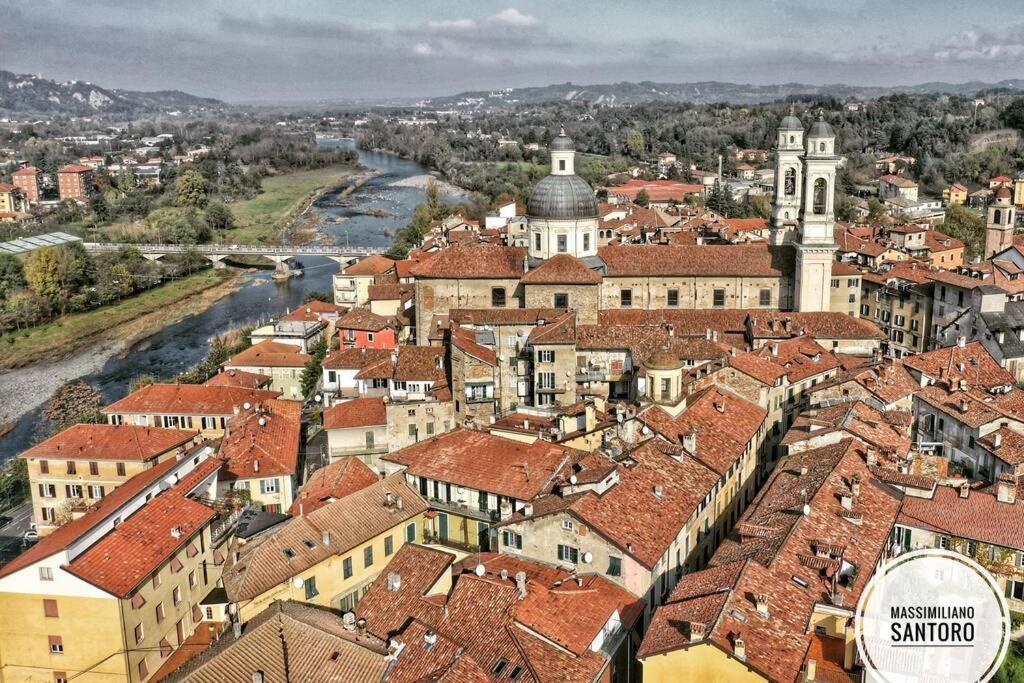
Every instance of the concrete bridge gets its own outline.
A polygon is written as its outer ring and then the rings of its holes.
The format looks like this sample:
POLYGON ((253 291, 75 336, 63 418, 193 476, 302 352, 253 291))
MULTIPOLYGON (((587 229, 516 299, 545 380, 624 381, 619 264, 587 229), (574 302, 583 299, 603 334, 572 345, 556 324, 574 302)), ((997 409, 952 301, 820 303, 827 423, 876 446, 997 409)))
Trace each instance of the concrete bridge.
POLYGON ((300 256, 323 256, 336 261, 342 268, 351 262, 372 254, 383 253, 384 249, 377 247, 350 247, 317 245, 303 246, 248 245, 230 244, 203 244, 195 245, 98 243, 84 242, 84 246, 90 253, 115 252, 125 247, 137 249, 145 259, 157 261, 169 254, 195 253, 209 259, 215 268, 224 268, 224 259, 234 256, 259 256, 264 257, 275 263, 277 270, 286 273, 290 271, 293 259, 300 256))

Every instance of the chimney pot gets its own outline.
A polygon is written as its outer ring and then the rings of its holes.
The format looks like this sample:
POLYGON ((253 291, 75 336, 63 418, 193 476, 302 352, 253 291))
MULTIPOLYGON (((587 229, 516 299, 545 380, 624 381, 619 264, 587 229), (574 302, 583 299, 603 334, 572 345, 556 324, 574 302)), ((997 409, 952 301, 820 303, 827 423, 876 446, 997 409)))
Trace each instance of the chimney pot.
POLYGON ((756 607, 758 614, 764 617, 769 616, 769 612, 768 595, 763 593, 756 595, 756 607))

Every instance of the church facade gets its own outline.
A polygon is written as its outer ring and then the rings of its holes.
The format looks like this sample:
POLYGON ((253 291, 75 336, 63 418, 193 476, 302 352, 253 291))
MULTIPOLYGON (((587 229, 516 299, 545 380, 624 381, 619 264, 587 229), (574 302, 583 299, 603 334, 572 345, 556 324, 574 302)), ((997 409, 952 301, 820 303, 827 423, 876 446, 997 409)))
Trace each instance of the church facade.
POLYGON ((806 133, 798 119, 791 115, 784 118, 778 130, 775 200, 769 244, 676 246, 648 244, 598 246, 598 206, 593 188, 574 172, 574 142, 562 131, 551 143, 551 173, 537 184, 527 204, 527 248, 481 244, 450 247, 414 269, 417 338, 422 344, 452 309, 515 308, 574 309, 590 322, 601 309, 757 309, 826 312, 830 310, 832 267, 837 247, 833 237, 836 170, 835 135, 831 127, 819 118, 806 133))

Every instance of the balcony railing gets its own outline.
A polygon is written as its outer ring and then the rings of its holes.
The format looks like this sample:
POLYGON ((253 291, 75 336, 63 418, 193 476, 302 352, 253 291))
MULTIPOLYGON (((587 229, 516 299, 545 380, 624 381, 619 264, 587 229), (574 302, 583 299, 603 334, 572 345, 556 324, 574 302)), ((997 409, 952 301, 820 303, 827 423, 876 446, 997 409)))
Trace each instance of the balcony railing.
POLYGON ((373 445, 364 445, 347 447, 333 448, 329 449, 329 455, 333 457, 357 456, 362 455, 387 454, 388 450, 387 445, 381 444, 375 444, 373 445))
POLYGON ((580 382, 589 381, 606 381, 607 375, 607 371, 594 369, 578 369, 576 375, 576 381, 580 382))
POLYGON ((438 510, 445 511, 483 521, 494 522, 499 520, 500 516, 498 511, 480 510, 479 506, 473 506, 453 501, 446 501, 428 496, 428 503, 431 508, 438 510))

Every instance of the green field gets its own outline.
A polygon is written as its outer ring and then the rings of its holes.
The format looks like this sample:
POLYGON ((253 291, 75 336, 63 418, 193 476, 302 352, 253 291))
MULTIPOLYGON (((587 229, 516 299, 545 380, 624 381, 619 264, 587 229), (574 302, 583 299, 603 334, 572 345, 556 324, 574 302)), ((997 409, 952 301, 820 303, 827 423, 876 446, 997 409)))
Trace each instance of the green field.
POLYGON ((265 178, 262 182, 262 192, 255 198, 230 204, 237 227, 230 231, 230 240, 241 244, 253 244, 274 242, 282 229, 298 215, 312 194, 321 189, 339 185, 355 171, 350 166, 332 166, 326 168, 292 173, 265 178))
POLYGON ((55 360, 80 349, 102 337, 125 339, 150 331, 154 327, 158 329, 183 313, 174 305, 185 299, 224 282, 230 276, 230 272, 208 269, 183 279, 171 281, 115 303, 92 310, 60 317, 48 323, 28 330, 14 331, 0 337, 0 367, 12 368, 43 360, 55 360), (166 315, 154 316, 168 320, 140 321, 142 317, 159 312, 166 315))

